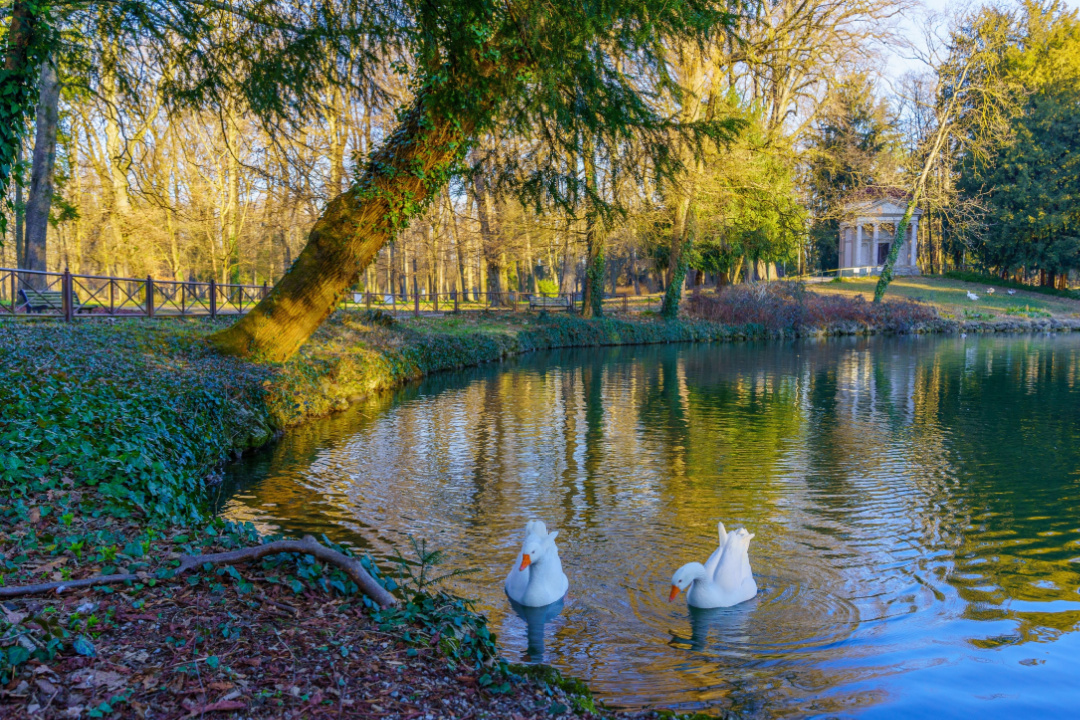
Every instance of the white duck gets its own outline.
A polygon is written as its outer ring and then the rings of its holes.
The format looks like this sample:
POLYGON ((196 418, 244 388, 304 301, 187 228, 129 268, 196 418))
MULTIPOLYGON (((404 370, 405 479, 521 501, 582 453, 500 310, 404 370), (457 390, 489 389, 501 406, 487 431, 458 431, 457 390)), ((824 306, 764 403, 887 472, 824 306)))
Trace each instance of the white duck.
POLYGON ((543 607, 558 601, 566 594, 569 583, 563 571, 555 540, 559 531, 548 533, 543 521, 533 520, 526 523, 524 543, 505 581, 505 590, 510 599, 524 607, 543 607))
POLYGON ((673 601, 680 592, 686 591, 688 605, 697 608, 729 607, 753 598, 757 593, 757 586, 752 573, 748 555, 749 542, 755 537, 743 527, 728 533, 722 523, 718 523, 720 547, 711 554, 705 564, 691 562, 678 569, 672 577, 672 585, 669 601, 673 601))
POLYGON ((967 291, 966 293, 969 300, 976 301, 980 298, 979 297, 978 295, 970 291, 967 291))

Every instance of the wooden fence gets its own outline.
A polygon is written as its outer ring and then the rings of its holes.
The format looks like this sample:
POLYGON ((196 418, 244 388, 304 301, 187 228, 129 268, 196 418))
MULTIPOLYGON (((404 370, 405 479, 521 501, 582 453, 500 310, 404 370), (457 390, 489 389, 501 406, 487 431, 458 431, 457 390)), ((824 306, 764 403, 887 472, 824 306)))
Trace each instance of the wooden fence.
MULTIPOLYGON (((56 317, 70 321, 81 318, 110 317, 135 317, 150 318, 237 315, 244 314, 268 294, 268 286, 168 280, 87 275, 0 268, 0 318, 35 318, 56 317)), ((343 304, 371 309, 378 308, 395 314, 485 311, 549 311, 577 312, 581 307, 580 293, 548 296, 539 293, 459 291, 430 294, 414 286, 413 292, 389 293, 353 292, 343 304)), ((605 310, 626 313, 658 309, 659 296, 618 294, 606 296, 603 301, 605 310)))
MULTIPOLYGON (((509 292, 453 291, 442 293, 428 293, 423 289, 410 292, 391 293, 353 292, 346 304, 353 307, 384 310, 393 314, 410 313, 416 315, 447 312, 519 312, 526 311, 579 312, 581 307, 581 293, 549 295, 513 291, 509 292)), ((660 300, 658 296, 606 295, 602 303, 606 311, 627 313, 658 309, 660 300)))
POLYGON ((268 286, 217 283, 213 280, 206 282, 159 280, 151 277, 135 278, 73 274, 67 271, 61 273, 0 268, 0 317, 58 317, 69 321, 79 318, 104 317, 175 317, 237 315, 247 312, 267 294, 268 286))

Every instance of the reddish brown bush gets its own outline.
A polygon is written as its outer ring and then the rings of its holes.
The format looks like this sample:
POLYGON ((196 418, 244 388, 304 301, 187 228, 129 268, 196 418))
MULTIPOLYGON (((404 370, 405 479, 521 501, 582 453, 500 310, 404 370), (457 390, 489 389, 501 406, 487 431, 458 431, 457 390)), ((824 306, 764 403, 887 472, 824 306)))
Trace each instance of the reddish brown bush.
POLYGON ((812 328, 825 328, 842 323, 857 323, 883 330, 905 332, 920 324, 932 323, 940 318, 933 306, 902 299, 892 299, 880 304, 868 303, 862 296, 850 297, 833 294, 818 294, 796 282, 777 282, 764 284, 728 286, 720 294, 695 294, 688 297, 687 312, 690 317, 731 325, 759 325, 770 331, 793 331, 812 328))

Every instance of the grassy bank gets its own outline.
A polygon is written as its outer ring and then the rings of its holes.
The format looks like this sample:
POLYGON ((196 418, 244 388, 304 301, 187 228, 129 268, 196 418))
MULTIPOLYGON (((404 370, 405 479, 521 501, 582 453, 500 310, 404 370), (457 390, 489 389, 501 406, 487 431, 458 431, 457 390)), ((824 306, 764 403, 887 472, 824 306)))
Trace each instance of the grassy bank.
MULTIPOLYGON (((1059 291, 1045 292, 1041 289, 968 274, 962 275, 951 274, 947 277, 929 276, 897 278, 890 284, 887 297, 917 301, 934 306, 943 319, 959 322, 999 321, 1004 322, 1046 319, 1073 321, 1080 319, 1080 301, 1069 292, 1059 291), (968 296, 969 291, 977 296, 978 300, 971 300, 968 296), (986 292, 993 287, 994 293, 986 292)), ((814 292, 851 298, 861 295, 872 299, 877 278, 844 278, 842 282, 825 283, 813 286, 814 292)))

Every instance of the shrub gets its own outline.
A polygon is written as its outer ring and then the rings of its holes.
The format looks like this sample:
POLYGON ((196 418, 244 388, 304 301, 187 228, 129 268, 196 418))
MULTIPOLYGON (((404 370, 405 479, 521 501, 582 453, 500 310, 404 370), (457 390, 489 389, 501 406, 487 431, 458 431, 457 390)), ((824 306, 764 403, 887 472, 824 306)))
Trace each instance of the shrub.
POLYGON ((694 294, 688 298, 687 314, 693 318, 731 325, 759 325, 772 332, 798 332, 804 329, 825 328, 840 323, 856 323, 886 331, 905 332, 920 324, 929 323, 940 319, 933 306, 902 299, 893 299, 881 304, 868 303, 861 295, 853 298, 840 295, 815 293, 806 289, 803 284, 794 282, 730 286, 717 295, 694 294))
POLYGON ((557 297, 559 293, 559 288, 557 282, 551 279, 542 279, 537 282, 537 287, 539 294, 548 297, 557 297))

